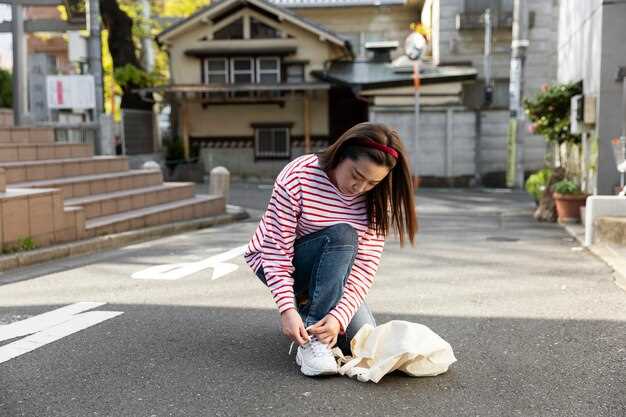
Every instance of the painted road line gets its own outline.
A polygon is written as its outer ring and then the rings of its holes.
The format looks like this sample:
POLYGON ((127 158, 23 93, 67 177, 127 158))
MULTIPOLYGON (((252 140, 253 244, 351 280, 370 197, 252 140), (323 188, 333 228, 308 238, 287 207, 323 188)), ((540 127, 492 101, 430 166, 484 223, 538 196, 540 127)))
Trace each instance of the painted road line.
POLYGON ((214 255, 202 261, 160 265, 154 266, 141 271, 136 272, 131 275, 133 279, 156 280, 177 280, 209 268, 213 268, 212 280, 215 280, 235 271, 240 267, 238 265, 226 262, 232 259, 241 256, 245 251, 247 245, 243 245, 220 254, 214 255))
POLYGON ((40 329, 29 336, 0 347, 0 364, 19 356, 32 351, 45 345, 102 322, 123 314, 123 312, 107 311, 99 311, 74 314, 68 312, 79 310, 82 311, 103 305, 106 303, 77 303, 51 312, 42 314, 25 320, 0 327, 0 335, 5 341, 9 335, 16 334, 15 328, 19 328, 22 332, 26 329, 40 329), (5 333, 4 328, 22 323, 29 321, 28 325, 15 326, 5 333), (60 321, 62 316, 66 320, 60 321))
POLYGON ((0 326, 0 341, 7 340, 32 334, 57 325, 69 320, 73 318, 76 314, 99 307, 105 304, 97 302, 81 302, 70 305, 20 321, 5 325, 0 326))

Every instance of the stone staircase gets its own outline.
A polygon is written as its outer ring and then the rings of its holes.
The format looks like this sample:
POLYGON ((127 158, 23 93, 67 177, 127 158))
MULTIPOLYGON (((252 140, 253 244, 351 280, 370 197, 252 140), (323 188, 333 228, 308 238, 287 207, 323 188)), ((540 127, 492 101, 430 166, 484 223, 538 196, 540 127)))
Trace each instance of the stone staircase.
POLYGON ((194 195, 194 183, 165 183, 159 169, 129 170, 128 158, 118 156, 93 156, 92 146, 84 144, 65 144, 55 143, 53 130, 44 128, 30 128, 0 127, 0 208, 2 215, 0 226, 0 241, 3 251, 13 247, 27 239, 32 240, 37 246, 42 246, 179 221, 205 217, 225 213, 225 202, 222 196, 194 195))

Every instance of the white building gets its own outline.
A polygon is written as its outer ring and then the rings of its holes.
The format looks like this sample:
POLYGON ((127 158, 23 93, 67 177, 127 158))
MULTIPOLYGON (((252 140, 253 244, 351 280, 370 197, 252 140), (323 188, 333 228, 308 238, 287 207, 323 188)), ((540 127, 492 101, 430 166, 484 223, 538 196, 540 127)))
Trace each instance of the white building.
POLYGON ((626 16, 626 1, 588 0, 561 0, 560 11, 558 45, 558 81, 563 82, 582 82, 584 95, 590 98, 592 114, 586 117, 593 119, 593 123, 586 124, 590 148, 591 166, 597 169, 593 186, 599 194, 614 194, 614 187, 620 183, 611 145, 612 138, 623 134, 626 108, 622 100, 624 69, 626 65, 626 32, 623 27, 626 16))

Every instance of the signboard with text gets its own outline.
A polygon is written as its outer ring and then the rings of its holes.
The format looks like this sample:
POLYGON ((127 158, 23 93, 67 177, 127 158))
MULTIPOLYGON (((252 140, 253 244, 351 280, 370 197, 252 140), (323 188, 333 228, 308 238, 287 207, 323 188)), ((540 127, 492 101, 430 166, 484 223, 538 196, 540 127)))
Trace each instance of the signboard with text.
POLYGON ((46 78, 47 84, 47 91, 48 105, 50 109, 86 109, 95 108, 95 83, 92 75, 71 75, 69 76, 49 76, 46 78))

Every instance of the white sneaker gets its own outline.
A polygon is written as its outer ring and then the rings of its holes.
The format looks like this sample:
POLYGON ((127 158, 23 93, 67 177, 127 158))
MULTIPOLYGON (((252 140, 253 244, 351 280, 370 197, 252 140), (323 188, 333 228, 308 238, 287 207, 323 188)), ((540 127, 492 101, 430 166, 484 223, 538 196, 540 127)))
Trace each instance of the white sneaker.
POLYGON ((301 368, 301 372, 305 375, 310 376, 338 374, 338 367, 333 354, 329 346, 319 341, 316 337, 311 337, 311 341, 303 346, 298 347, 296 357, 296 362, 301 368))

